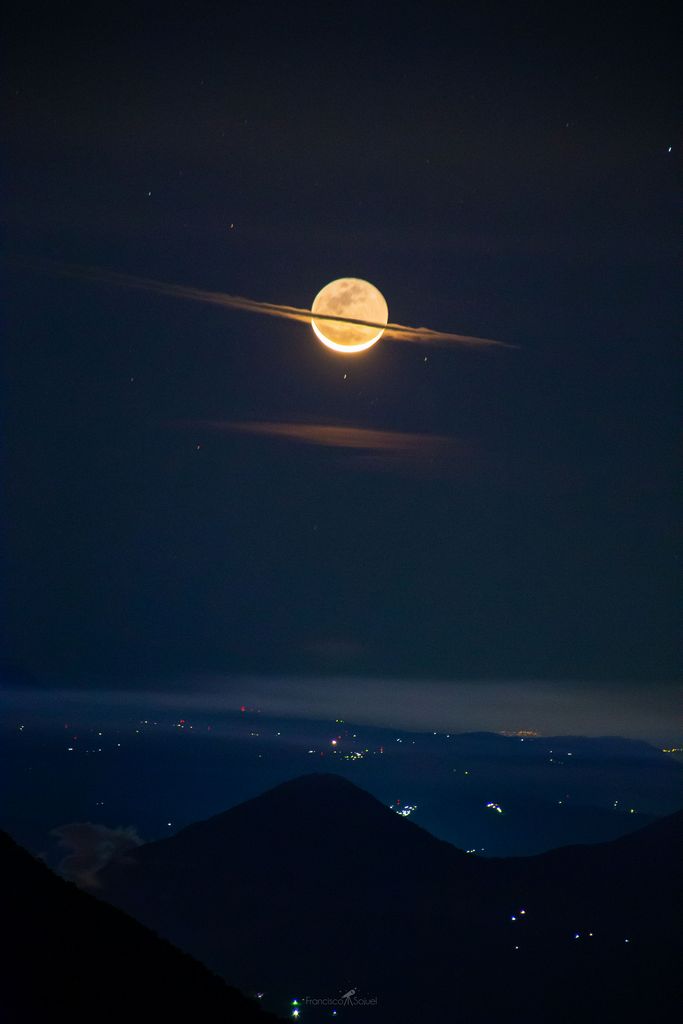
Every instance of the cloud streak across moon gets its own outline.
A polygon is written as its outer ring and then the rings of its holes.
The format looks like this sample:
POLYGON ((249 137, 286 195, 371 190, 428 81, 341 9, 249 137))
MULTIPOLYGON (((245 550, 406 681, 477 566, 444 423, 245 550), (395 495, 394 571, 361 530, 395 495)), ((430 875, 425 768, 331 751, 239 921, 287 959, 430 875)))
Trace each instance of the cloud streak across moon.
MULTIPOLYGON (((224 307, 241 311, 311 324, 312 312, 308 309, 256 300, 221 292, 216 292, 102 269, 73 265, 54 264, 45 267, 50 273, 87 280, 108 285, 145 291, 156 294, 224 307)), ((496 340, 431 329, 426 327, 414 327, 393 323, 382 324, 371 321, 327 314, 323 315, 316 313, 315 319, 361 326, 383 328, 383 336, 394 340, 436 344, 456 344, 474 347, 494 347, 515 348, 516 346, 496 340)))

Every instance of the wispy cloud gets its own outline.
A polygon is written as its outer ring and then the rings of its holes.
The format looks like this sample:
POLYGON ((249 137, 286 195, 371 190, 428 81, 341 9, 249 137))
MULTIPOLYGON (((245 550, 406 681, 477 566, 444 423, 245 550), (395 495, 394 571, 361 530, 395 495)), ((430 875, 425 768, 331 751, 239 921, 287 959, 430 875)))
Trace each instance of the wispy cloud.
POLYGON ((315 424, 292 422, 248 421, 236 422, 219 421, 202 424, 216 429, 283 439, 309 445, 396 454, 434 454, 440 451, 450 451, 463 450, 463 446, 451 438, 439 435, 381 430, 342 425, 315 424))
POLYGON ((124 859, 127 852, 142 844, 142 840, 133 827, 113 828, 88 822, 75 822, 60 826, 52 830, 51 834, 57 838, 61 847, 69 851, 59 864, 58 870, 66 878, 85 888, 96 889, 100 884, 98 876, 101 870, 114 861, 124 859))
POLYGON ((370 471, 393 470, 420 474, 437 475, 462 466, 472 455, 471 447, 461 441, 442 435, 374 429, 343 424, 264 421, 200 421, 191 423, 193 428, 261 437, 299 445, 335 449, 346 454, 347 463, 354 468, 370 471))

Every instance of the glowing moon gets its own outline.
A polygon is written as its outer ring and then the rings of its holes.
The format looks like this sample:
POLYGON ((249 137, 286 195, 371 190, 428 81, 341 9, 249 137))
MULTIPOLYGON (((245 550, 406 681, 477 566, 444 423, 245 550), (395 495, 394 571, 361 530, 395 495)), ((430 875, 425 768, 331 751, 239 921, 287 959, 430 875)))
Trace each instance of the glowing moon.
MULTIPOLYGON (((383 296, 377 288, 365 280, 353 278, 342 278, 333 281, 322 288, 313 301, 311 312, 315 314, 345 317, 357 320, 370 321, 376 324, 386 324, 388 320, 388 306, 383 296)), ((311 321, 312 328, 321 342, 334 351, 345 353, 354 353, 366 350, 376 343, 384 333, 384 329, 327 320, 317 321, 314 316, 311 321)))

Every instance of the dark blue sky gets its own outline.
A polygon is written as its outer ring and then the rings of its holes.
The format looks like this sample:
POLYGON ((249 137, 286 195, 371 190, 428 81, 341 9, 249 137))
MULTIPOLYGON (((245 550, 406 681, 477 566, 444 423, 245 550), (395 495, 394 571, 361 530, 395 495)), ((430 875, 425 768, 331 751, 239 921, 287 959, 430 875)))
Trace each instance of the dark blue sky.
POLYGON ((674 30, 657 4, 642 13, 560 15, 538 5, 443 12, 441 5, 406 5, 386 23, 354 6, 288 6, 268 17, 251 5, 197 5, 184 14, 64 13, 16 24, 8 84, 7 324, 8 646, 11 676, 47 684, 88 685, 93 679, 140 685, 195 673, 324 673, 415 677, 637 680, 646 688, 674 677, 673 596, 677 562, 674 497, 676 397, 675 177, 674 30), (104 268, 305 307, 324 283, 341 275, 368 278, 385 294, 393 321, 509 340, 518 349, 477 351, 384 341, 355 359, 332 356, 305 326, 39 272, 43 260, 104 268), (303 443, 300 425, 364 432, 352 446, 303 443), (261 434, 233 430, 244 421, 262 425, 261 434))

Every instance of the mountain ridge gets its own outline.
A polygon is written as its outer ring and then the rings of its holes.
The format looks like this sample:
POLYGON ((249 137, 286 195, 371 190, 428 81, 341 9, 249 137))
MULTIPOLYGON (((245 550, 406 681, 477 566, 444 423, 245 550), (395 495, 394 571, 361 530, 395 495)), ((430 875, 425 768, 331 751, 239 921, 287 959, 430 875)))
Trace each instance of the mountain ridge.
POLYGON ((0 1006, 3 1021, 27 1022, 45 1018, 62 1005, 69 1007, 69 1020, 86 1022, 101 1014, 104 999, 108 1015, 149 1015, 150 1019, 190 1012, 248 1024, 275 1024, 282 1019, 265 1011, 187 953, 181 951, 115 907, 101 901, 58 876, 4 832, 0 831, 0 863, 6 885, 2 905, 2 925, 5 938, 0 991, 0 1006))
POLYGON ((224 975, 231 967, 241 988, 265 988, 280 996, 332 992, 343 986, 382 991, 382 1007, 373 1020, 413 1020, 415 1007, 431 1000, 436 1020, 455 979, 468 1022, 487 1022, 510 1010, 503 993, 486 992, 488 963, 506 986, 535 985, 538 1015, 520 1014, 519 1020, 544 1022, 556 1013, 557 986, 571 989, 567 1004, 575 1015, 589 996, 604 1013, 638 1005, 653 984, 667 997, 673 975, 672 951, 681 947, 671 895, 675 869, 683 853, 682 812, 642 828, 639 839, 620 838, 608 844, 564 848, 528 857, 485 859, 468 855, 397 814, 351 782, 324 772, 292 780, 173 836, 133 850, 126 864, 112 865, 103 872, 103 894, 224 975), (609 993, 593 991, 597 971, 609 984, 609 993))

